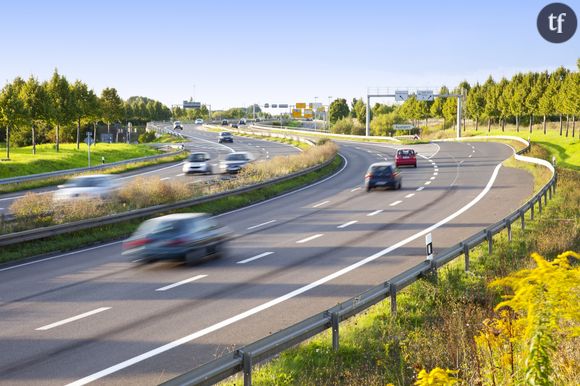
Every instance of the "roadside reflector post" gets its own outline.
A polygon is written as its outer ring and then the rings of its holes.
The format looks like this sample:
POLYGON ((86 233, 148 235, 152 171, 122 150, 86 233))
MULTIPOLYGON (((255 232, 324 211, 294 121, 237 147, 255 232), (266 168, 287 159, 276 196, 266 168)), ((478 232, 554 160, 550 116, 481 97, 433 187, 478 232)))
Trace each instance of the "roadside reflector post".
POLYGON ((102 164, 105 164, 105 158, 103 155, 101 158, 102 164))
POLYGON ((432 239, 432 235, 433 234, 429 233, 425 236, 426 248, 426 260, 432 262, 433 258, 433 250, 432 239))

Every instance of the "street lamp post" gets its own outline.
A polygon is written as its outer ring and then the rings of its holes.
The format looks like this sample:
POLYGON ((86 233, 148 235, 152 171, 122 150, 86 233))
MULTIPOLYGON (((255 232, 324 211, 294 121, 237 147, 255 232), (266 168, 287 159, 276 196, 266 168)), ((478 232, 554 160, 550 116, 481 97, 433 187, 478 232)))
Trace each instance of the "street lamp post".
POLYGON ((317 131, 316 115, 317 111, 317 96, 314 97, 315 101, 314 106, 313 105, 314 111, 314 131, 317 131))
POLYGON ((329 120, 330 107, 332 96, 328 96, 328 107, 326 113, 327 127, 327 131, 331 130, 330 129, 330 118, 329 120))

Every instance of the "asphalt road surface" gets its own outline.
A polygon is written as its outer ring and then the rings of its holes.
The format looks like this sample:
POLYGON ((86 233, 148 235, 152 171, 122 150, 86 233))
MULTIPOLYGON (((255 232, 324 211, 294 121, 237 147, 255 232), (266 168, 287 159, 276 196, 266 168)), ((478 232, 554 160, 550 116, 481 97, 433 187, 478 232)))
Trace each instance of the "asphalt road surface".
MULTIPOLYGON (((188 151, 202 151, 209 152, 214 170, 219 171, 218 165, 220 160, 224 159, 226 154, 236 151, 248 151, 258 160, 267 160, 275 156, 295 154, 300 150, 287 144, 236 136, 234 133, 234 143, 221 144, 217 142, 218 133, 209 132, 201 130, 195 125, 184 125, 184 130, 178 132, 186 137, 184 145, 188 151)), ((141 177, 158 176, 161 180, 184 179, 191 182, 201 182, 219 177, 215 175, 205 176, 185 175, 182 171, 183 162, 177 162, 152 166, 121 174, 118 177, 123 181, 129 181, 134 178, 141 177)), ((0 213, 9 213, 10 206, 14 200, 23 196, 28 192, 43 193, 51 193, 57 190, 56 185, 47 187, 0 195, 0 213)))
POLYGON ((313 186, 240 210, 217 217, 235 233, 227 256, 191 267, 170 262, 141 265, 125 260, 118 242, 55 256, 43 260, 0 267, 0 385, 120 384, 154 385, 187 371, 240 346, 252 342, 348 299, 424 260, 424 236, 420 233, 431 226, 436 254, 503 217, 522 203, 532 193, 533 179, 526 171, 497 166, 512 154, 512 149, 502 144, 486 143, 448 143, 415 146, 420 155, 418 167, 402 169, 403 189, 366 192, 362 188, 364 174, 370 163, 393 158, 395 150, 391 145, 341 142, 341 152, 347 162, 341 171, 313 186))

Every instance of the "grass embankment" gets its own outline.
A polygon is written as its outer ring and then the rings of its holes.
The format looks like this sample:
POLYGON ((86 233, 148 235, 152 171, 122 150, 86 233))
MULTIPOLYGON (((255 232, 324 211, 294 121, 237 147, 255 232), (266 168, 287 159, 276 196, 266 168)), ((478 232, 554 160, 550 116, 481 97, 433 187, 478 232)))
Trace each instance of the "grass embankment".
MULTIPOLYGON (((113 201, 70 202, 64 207, 53 204, 49 195, 38 195, 30 194, 15 202, 11 209, 17 218, 17 223, 12 225, 26 228, 44 226, 100 216, 121 211, 203 196, 244 186, 281 176, 321 163, 325 160, 334 158, 332 162, 326 167, 299 177, 250 192, 237 195, 190 207, 178 212, 204 212, 217 214, 264 200, 316 181, 332 173, 340 167, 343 159, 336 155, 335 144, 329 143, 297 155, 276 157, 268 162, 255 163, 246 167, 238 178, 211 185, 190 185, 161 181, 150 178, 137 180, 123 188, 113 201), (52 210, 46 211, 51 206, 52 210)), ((41 254, 78 248, 86 245, 125 237, 129 235, 143 219, 93 228, 87 230, 16 245, 4 247, 0 251, 0 262, 7 262, 41 254)))
MULTIPOLYGON (((516 346, 516 335, 505 337, 492 320, 499 316, 493 309, 500 301, 501 292, 488 286, 493 280, 532 266, 529 254, 537 252, 551 259, 564 250, 580 250, 580 205, 579 172, 559 168, 557 195, 532 222, 527 214, 525 231, 521 229, 519 221, 512 225, 513 240, 509 242, 505 231, 494 237, 494 252, 489 256, 486 244, 478 247, 470 252, 471 261, 470 272, 465 274, 463 261, 461 257, 439 271, 438 281, 420 280, 398 294, 398 314, 391 315, 389 301, 381 302, 364 313, 342 323, 340 327, 340 350, 333 352, 330 332, 319 335, 309 342, 286 351, 269 363, 254 371, 252 379, 254 385, 363 385, 409 385, 416 381, 419 370, 438 367, 459 370, 457 376, 467 385, 486 384, 517 384, 524 376, 525 364, 521 354, 531 346, 516 346)), ((563 385, 580 384, 578 337, 556 333, 551 337, 553 349, 540 353, 553 369, 552 382, 563 385)), ((545 157, 551 155, 536 146, 530 156, 545 157)), ((578 309, 578 291, 566 294, 578 309)), ((578 328, 580 324, 577 314, 574 327, 578 328)), ((226 384, 239 384, 240 380, 236 379, 226 384)), ((534 177, 545 180, 543 173, 534 177)))
MULTIPOLYGON (((10 153, 10 161, 0 161, 0 178, 4 178, 15 177, 67 169, 79 168, 88 166, 88 152, 87 145, 82 143, 79 150, 76 149, 76 144, 64 143, 60 145, 60 151, 56 152, 53 144, 36 145, 37 155, 33 155, 31 146, 15 148, 11 148, 10 153)), ((146 145, 135 145, 116 143, 111 144, 105 143, 100 143, 91 146, 91 161, 92 165, 100 165, 103 156, 106 163, 110 163, 129 159, 155 155, 160 153, 160 152, 146 145)))

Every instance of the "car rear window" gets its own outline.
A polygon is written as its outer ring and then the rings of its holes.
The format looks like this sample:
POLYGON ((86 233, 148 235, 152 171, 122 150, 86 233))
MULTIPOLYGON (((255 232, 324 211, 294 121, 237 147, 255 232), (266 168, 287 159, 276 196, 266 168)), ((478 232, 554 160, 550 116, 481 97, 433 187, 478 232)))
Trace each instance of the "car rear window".
POLYGON ((226 160, 233 161, 243 161, 247 159, 245 155, 243 154, 235 154, 231 153, 233 154, 229 154, 226 156, 226 160))
POLYGON ((398 153, 399 155, 404 156, 412 156, 414 155, 414 151, 412 150, 399 150, 398 153))
POLYGON ((151 220, 143 223, 136 231, 136 235, 147 235, 153 237, 158 237, 170 234, 175 234, 183 232, 186 228, 186 222, 182 220, 151 220))
POLYGON ((371 169, 372 173, 378 175, 387 175, 392 173, 392 169, 391 166, 373 166, 371 169))
POLYGON ((197 154, 192 154, 188 157, 188 161, 193 162, 204 162, 206 159, 206 155, 202 153, 195 153, 197 154))

